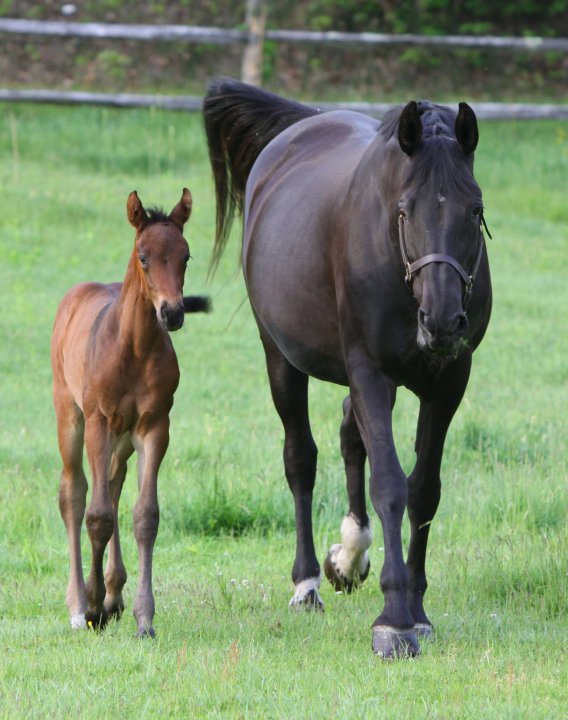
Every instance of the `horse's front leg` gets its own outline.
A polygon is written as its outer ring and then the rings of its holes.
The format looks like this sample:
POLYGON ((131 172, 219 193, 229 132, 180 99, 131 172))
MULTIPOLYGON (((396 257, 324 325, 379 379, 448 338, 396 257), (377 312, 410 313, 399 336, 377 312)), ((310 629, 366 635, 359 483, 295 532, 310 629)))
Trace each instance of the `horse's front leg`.
POLYGON ((370 570, 370 563, 368 551, 372 541, 372 531, 366 509, 365 490, 365 472, 366 452, 355 418, 350 395, 343 402, 343 419, 340 430, 341 451, 344 462, 349 506, 349 512, 343 519, 341 527, 341 536, 342 542, 332 545, 324 563, 325 574, 335 590, 349 592, 367 578, 370 570))
POLYGON ((408 511, 411 529, 411 534, 407 562, 409 578, 408 591, 408 603, 415 622, 415 629, 418 635, 427 637, 432 635, 432 626, 424 610, 423 599, 427 586, 425 567, 426 552, 430 526, 439 504, 441 487, 440 470, 446 434, 451 421, 464 393, 468 381, 471 365, 471 355, 466 355, 447 367, 432 385, 428 397, 421 400, 416 437, 417 460, 409 479, 408 511))
POLYGON ((154 637, 155 633, 152 625, 155 609, 152 585, 152 563, 153 549, 159 527, 159 510, 157 493, 158 471, 169 444, 169 418, 166 414, 158 419, 154 418, 148 421, 142 416, 133 440, 138 454, 138 473, 139 495, 133 511, 133 519, 134 533, 138 550, 138 564, 139 574, 133 611, 137 624, 139 637, 149 636, 154 637))
POLYGON ((114 531, 114 518, 109 487, 109 472, 111 453, 111 435, 107 420, 100 412, 96 411, 85 417, 85 445, 92 476, 92 496, 86 515, 86 525, 92 548, 92 559, 90 575, 86 586, 88 605, 87 612, 85 616, 87 624, 96 627, 102 627, 106 624, 107 616, 103 603, 106 592, 103 573, 103 560, 105 549, 114 531))
POLYGON ((414 628, 415 621, 409 608, 407 598, 408 578, 402 550, 401 525, 408 498, 407 480, 396 455, 392 430, 392 409, 396 396, 396 385, 375 368, 371 360, 363 353, 355 353, 349 358, 348 367, 353 408, 369 460, 370 468, 370 494, 373 505, 380 519, 383 531, 384 561, 380 579, 381 587, 384 597, 384 608, 373 624, 373 651, 386 659, 418 654, 419 647, 414 628))

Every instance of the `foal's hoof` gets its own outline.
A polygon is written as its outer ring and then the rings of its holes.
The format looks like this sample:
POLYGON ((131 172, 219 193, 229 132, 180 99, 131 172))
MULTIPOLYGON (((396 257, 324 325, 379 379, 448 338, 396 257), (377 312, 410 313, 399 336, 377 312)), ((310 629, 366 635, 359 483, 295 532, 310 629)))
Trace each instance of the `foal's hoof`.
POLYGON ((155 632, 152 626, 148 628, 142 627, 143 628, 139 628, 137 632, 135 637, 138 638, 155 638, 155 632))
POLYGON ((368 557, 364 558, 364 565, 361 571, 354 570, 351 578, 341 571, 338 561, 339 552, 343 546, 339 544, 332 546, 324 562, 324 571, 328 580, 336 592, 342 592, 351 593, 353 589, 357 588, 368 576, 370 571, 370 561, 368 557))
POLYGON ((118 620, 122 616, 124 609, 124 603, 121 597, 111 600, 105 600, 104 607, 109 619, 110 618, 113 617, 118 620))
POLYGON ((417 637, 421 639, 428 640, 435 640, 435 634, 434 629, 432 625, 428 623, 416 623, 414 626, 414 631, 417 637))
POLYGON ((414 628, 406 629, 399 629, 383 625, 373 626, 372 648, 374 653, 386 660, 400 659, 417 656, 420 652, 418 640, 414 628))
POLYGON ((108 619, 108 615, 104 607, 99 613, 92 611, 87 611, 85 614, 85 618, 86 626, 90 629, 97 631, 103 630, 107 623, 108 619))

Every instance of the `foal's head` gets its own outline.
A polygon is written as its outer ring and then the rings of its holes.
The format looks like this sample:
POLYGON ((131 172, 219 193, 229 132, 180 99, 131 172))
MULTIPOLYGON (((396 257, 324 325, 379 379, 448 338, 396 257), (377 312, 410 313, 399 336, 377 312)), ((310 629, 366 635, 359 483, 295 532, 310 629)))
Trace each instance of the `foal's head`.
POLYGON ((164 330, 173 331, 182 327, 184 320, 183 287, 185 270, 190 256, 189 247, 183 236, 183 228, 191 213, 192 199, 190 191, 185 187, 180 200, 169 215, 157 210, 146 212, 135 190, 129 195, 127 203, 127 214, 130 222, 136 230, 134 257, 143 290, 155 309, 158 323, 164 330))
POLYGON ((460 103, 457 117, 450 109, 425 103, 410 102, 401 112, 398 129, 398 143, 408 159, 402 193, 398 201, 400 243, 409 283, 419 304, 417 343, 422 350, 439 354, 455 354, 468 330, 467 305, 483 250, 481 226, 483 205, 481 191, 473 176, 473 154, 478 141, 478 129, 474 111, 465 103, 460 103))

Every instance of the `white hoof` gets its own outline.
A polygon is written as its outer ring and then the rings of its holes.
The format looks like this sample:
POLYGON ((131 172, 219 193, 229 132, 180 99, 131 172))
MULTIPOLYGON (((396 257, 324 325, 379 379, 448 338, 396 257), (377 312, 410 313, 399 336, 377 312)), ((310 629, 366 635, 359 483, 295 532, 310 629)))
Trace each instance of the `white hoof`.
POLYGON ((85 629, 87 626, 86 620, 84 614, 76 614, 71 616, 70 620, 72 629, 75 630, 85 629))

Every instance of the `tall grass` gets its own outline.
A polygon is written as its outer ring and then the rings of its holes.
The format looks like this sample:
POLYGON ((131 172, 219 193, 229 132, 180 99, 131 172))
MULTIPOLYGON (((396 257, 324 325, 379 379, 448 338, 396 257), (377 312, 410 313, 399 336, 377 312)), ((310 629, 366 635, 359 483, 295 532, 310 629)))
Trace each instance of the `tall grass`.
MULTIPOLYGON (((488 335, 475 356, 471 383, 448 437, 443 469, 443 499, 431 533, 428 606, 439 635, 417 662, 384 665, 371 655, 369 626, 381 607, 378 579, 383 546, 377 522, 370 579, 350 598, 322 589, 328 612, 322 617, 287 611, 294 546, 293 504, 282 473, 282 431, 270 400, 262 350, 238 269, 238 228, 212 285, 206 286, 207 262, 213 239, 214 198, 199 117, 151 110, 122 111, 6 106, 0 124, 0 389, 0 643, 0 717, 88 717, 120 712, 126 716, 249 717, 314 717, 551 718, 565 710, 567 678, 565 656, 567 580, 566 466, 568 210, 565 199, 568 123, 483 123, 476 165, 493 239, 489 244, 496 303, 488 335), (160 476, 161 525, 155 553, 156 643, 136 642, 130 613, 102 634, 72 634, 66 617, 67 545, 56 501, 60 469, 50 392, 49 339, 56 306, 67 287, 83 280, 121 280, 134 236, 125 216, 126 197, 135 188, 144 202, 173 207, 184 184, 194 193, 194 209, 186 231, 193 258, 188 271, 187 291, 212 293, 214 313, 192 317, 174 339, 183 374, 172 415, 172 440, 160 476)), ((310 391, 312 423, 320 454, 315 499, 316 543, 321 560, 337 534, 346 503, 338 434, 344 389, 312 381, 310 391)), ((403 467, 412 467, 417 402, 401 390, 395 407, 395 434, 403 467)), ((120 514, 125 559, 130 578, 125 590, 130 609, 137 565, 130 518, 137 487, 131 472, 124 491, 120 514)))

